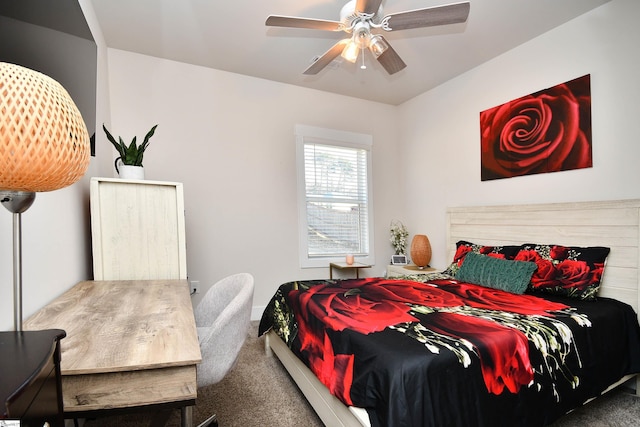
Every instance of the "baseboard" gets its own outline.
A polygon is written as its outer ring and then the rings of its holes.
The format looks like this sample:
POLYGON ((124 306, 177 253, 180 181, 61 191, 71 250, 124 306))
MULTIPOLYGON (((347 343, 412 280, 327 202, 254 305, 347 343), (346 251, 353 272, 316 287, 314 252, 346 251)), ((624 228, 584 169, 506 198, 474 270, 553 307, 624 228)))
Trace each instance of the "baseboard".
POLYGON ((251 316, 251 320, 253 321, 260 320, 264 311, 266 307, 267 306, 253 306, 252 309, 251 316))

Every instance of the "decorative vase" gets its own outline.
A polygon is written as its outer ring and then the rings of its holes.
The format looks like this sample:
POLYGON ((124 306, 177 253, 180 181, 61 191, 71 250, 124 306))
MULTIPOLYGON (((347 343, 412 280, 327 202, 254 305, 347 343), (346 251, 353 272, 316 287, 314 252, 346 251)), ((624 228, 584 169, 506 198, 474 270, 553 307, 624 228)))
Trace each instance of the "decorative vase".
POLYGON ((415 235, 412 240, 410 251, 412 262, 421 269, 429 265, 431 258, 432 252, 429 240, 426 235, 415 235))

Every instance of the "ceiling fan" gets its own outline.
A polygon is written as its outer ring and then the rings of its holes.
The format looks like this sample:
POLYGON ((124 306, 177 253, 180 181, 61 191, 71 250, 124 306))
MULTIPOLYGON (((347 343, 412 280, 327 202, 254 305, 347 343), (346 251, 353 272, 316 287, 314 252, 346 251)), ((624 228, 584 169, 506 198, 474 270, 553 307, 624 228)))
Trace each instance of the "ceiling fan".
POLYGON ((382 0, 351 0, 341 8, 340 21, 336 21, 308 18, 271 15, 266 20, 266 26, 301 28, 330 31, 342 31, 351 34, 350 38, 340 40, 321 56, 316 59, 303 73, 309 75, 317 74, 335 59, 338 55, 355 64, 360 50, 368 49, 389 74, 393 74, 405 68, 405 63, 382 35, 373 33, 371 29, 381 29, 387 31, 394 31, 466 22, 471 5, 468 1, 395 13, 383 16, 382 11, 382 0))

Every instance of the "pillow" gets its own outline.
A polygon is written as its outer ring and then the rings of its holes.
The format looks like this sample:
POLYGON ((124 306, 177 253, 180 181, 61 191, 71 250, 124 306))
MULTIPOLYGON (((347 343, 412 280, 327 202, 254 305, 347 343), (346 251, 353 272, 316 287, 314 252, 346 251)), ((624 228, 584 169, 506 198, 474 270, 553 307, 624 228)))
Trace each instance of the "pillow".
POLYGON ((518 260, 535 262, 538 266, 537 271, 533 274, 529 288, 530 291, 537 291, 587 300, 594 299, 599 288, 605 265, 606 259, 610 251, 608 247, 576 247, 556 245, 545 245, 529 243, 523 245, 514 259, 518 260))
POLYGON ((455 276, 461 265, 466 255, 471 252, 486 255, 492 257, 510 260, 516 255, 521 248, 521 246, 493 246, 479 245, 467 241, 461 240, 456 243, 457 249, 451 264, 443 273, 448 275, 455 276))
POLYGON ((518 294, 523 294, 527 289, 533 273, 537 267, 536 263, 524 261, 507 260, 470 252, 465 256, 464 261, 455 276, 457 280, 502 290, 518 294))

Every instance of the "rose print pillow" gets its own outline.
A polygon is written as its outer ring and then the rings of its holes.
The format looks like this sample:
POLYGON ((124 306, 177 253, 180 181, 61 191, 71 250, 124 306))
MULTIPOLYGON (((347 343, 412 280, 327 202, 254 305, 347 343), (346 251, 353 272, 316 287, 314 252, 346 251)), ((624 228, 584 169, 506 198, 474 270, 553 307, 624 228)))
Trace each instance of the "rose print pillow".
POLYGON ((521 261, 531 261, 536 263, 538 267, 531 279, 529 290, 549 293, 584 299, 594 299, 598 291, 604 270, 606 259, 611 249, 606 247, 573 247, 557 245, 545 245, 529 243, 521 246, 520 250, 513 259, 521 261))
POLYGON ((465 257, 469 252, 473 252, 479 254, 502 259, 512 260, 521 248, 521 246, 511 246, 507 245, 499 246, 492 246, 475 244, 467 241, 461 240, 456 243, 456 251, 451 265, 442 273, 455 276, 459 269, 465 257))

